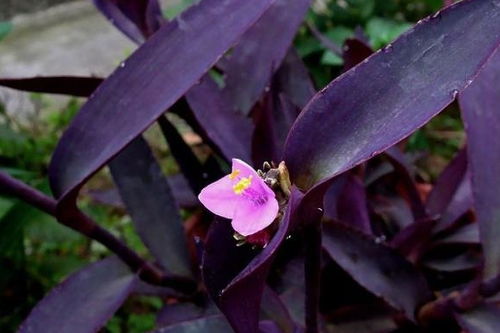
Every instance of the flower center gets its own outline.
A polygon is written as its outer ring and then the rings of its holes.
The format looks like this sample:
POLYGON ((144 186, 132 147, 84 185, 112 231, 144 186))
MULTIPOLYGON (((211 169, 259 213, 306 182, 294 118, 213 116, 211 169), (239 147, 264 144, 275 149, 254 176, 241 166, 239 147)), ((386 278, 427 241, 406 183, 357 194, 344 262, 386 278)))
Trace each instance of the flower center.
MULTIPOLYGON (((244 177, 239 180, 233 187, 233 190, 235 194, 240 195, 247 189, 251 186, 252 178, 252 176, 248 176, 250 177, 244 177)), ((230 176, 231 177, 232 173, 230 176)))

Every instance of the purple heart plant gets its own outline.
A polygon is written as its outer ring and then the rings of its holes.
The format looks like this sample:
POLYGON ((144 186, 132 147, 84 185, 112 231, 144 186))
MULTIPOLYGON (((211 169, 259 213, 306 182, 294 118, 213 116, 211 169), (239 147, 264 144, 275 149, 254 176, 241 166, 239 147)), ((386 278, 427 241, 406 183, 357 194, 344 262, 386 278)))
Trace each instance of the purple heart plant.
MULTIPOLYGON (((344 71, 318 92, 292 43, 311 5, 309 0, 202 0, 171 21, 164 19, 157 0, 94 0, 95 5, 115 26, 139 45, 137 50, 107 78, 66 77, 0 78, 0 84, 16 89, 87 97, 86 101, 60 139, 48 170, 52 198, 1 172, 0 189, 56 217, 60 223, 107 247, 114 255, 75 272, 45 296, 24 321, 18 332, 97 332, 132 294, 149 294, 168 301, 158 315, 155 332, 315 333, 320 332, 500 332, 500 109, 500 0, 462 0, 420 21, 393 42, 374 53, 360 33, 340 47, 327 45, 343 59, 344 71), (428 195, 424 196, 402 142, 444 109, 459 105, 468 141, 439 177, 428 195), (119 195, 153 261, 142 257, 78 208, 80 188, 102 167, 108 166, 119 195), (164 175, 142 133, 157 121, 184 178, 180 183, 164 175), (201 157, 184 140, 166 113, 178 114, 202 139, 208 153, 201 157), (191 217, 184 222, 179 207, 191 217)), ((313 31, 326 44, 330 43, 318 30, 313 31)))

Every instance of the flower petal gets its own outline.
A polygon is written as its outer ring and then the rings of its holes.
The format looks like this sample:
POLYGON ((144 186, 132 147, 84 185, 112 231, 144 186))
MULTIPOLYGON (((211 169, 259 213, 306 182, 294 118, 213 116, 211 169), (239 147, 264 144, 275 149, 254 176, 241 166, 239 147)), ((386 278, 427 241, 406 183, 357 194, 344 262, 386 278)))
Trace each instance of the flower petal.
POLYGON ((242 201, 246 201, 243 197, 236 195, 233 190, 233 179, 232 181, 228 175, 209 185, 202 190, 198 196, 198 198, 203 205, 214 214, 230 219, 234 217, 235 212, 237 205, 242 201))
POLYGON ((235 231, 244 236, 248 236, 266 228, 268 226, 274 221, 278 214, 279 206, 277 201, 274 196, 266 196, 267 200, 264 204, 260 205, 248 200, 240 202, 236 208, 236 212, 232 221, 232 226, 235 231))
POLYGON ((234 173, 237 169, 239 173, 238 176, 241 177, 247 177, 252 176, 252 178, 260 178, 255 170, 249 165, 243 161, 239 159, 233 158, 232 161, 232 170, 234 173))

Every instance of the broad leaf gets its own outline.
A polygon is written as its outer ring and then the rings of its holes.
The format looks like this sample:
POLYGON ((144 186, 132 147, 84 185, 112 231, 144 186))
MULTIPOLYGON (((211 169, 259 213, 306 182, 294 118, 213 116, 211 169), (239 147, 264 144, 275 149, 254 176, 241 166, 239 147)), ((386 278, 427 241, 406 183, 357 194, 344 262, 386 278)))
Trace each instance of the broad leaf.
POLYGON ((311 0, 297 0, 293 1, 283 0, 276 0, 275 2, 256 24, 242 38, 240 42, 234 49, 224 66, 226 76, 225 83, 225 90, 233 105, 244 114, 248 114, 252 107, 268 84, 273 74, 279 67, 286 54, 301 23, 309 7, 311 0))
POLYGON ((498 141, 498 134, 500 130, 500 115, 498 107, 500 103, 500 51, 497 51, 471 85, 460 97, 460 104, 465 125, 468 143, 467 151, 472 181, 472 189, 479 226, 481 241, 485 258, 484 279, 494 278, 500 274, 500 212, 500 145, 498 141))
POLYGON ((115 26, 132 40, 139 44, 156 31, 165 20, 162 15, 161 9, 158 0, 94 0, 95 5, 115 26))
POLYGON ((497 0, 474 1, 465 0, 422 21, 392 44, 367 59, 331 83, 314 97, 303 111, 290 132, 285 150, 285 160, 290 171, 293 182, 302 189, 308 189, 321 182, 326 181, 381 152, 409 135, 446 107, 472 80, 500 43, 500 7, 497 0))
POLYGON ((128 267, 115 257, 110 257, 88 266, 73 274, 58 286, 53 289, 33 310, 21 326, 18 332, 23 333, 57 332, 88 333, 98 331, 121 305, 129 295, 135 280, 135 276, 131 272, 128 267))
POLYGON ((118 155, 113 159, 109 165, 113 178, 119 190, 121 196, 131 216, 138 234, 159 263, 171 273, 186 276, 192 275, 182 221, 177 204, 168 183, 150 149, 143 137, 138 137, 118 155))
POLYGON ((250 151, 251 135, 253 128, 251 120, 245 117, 235 110, 224 92, 220 90, 217 84, 209 75, 205 75, 199 84, 193 86, 187 94, 186 98, 197 120, 203 127, 208 137, 220 150, 228 160, 236 157, 250 162, 250 151))
POLYGON ((349 274, 362 286, 375 295, 381 298, 394 308, 403 312, 409 320, 415 320, 415 311, 417 307, 430 299, 431 295, 424 278, 414 267, 401 256, 389 247, 377 243, 358 232, 338 224, 325 224, 323 231, 323 247, 337 264, 349 274))
POLYGON ((49 171, 53 192, 58 199, 77 189, 82 183, 144 130, 189 89, 217 60, 265 11, 273 0, 256 0, 249 2, 245 0, 224 1, 220 0, 204 0, 199 4, 190 8, 174 21, 164 26, 146 42, 111 75, 81 109, 63 136, 53 156, 49 171))

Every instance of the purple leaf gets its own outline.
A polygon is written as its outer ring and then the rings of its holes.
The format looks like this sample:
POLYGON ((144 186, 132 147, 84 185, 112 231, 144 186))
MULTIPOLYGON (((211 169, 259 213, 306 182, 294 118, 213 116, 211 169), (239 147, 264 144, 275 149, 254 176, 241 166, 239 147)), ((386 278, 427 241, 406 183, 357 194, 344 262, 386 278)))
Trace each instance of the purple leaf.
POLYGON ((347 71, 371 55, 373 51, 370 46, 369 46, 362 41, 358 39, 352 38, 348 38, 344 43, 342 50, 342 55, 344 62, 344 71, 347 71))
POLYGON ((463 226, 456 230, 454 230, 452 234, 448 236, 438 240, 436 240, 434 244, 476 244, 480 243, 478 223, 471 223, 463 226))
POLYGON ((495 0, 481 1, 466 0, 449 7, 424 20, 384 49, 378 52, 331 83, 314 97, 303 111, 290 132, 285 149, 285 160, 294 183, 302 189, 308 189, 321 182, 326 181, 383 151, 401 140, 423 125, 453 101, 457 93, 466 87, 498 46, 500 41, 500 8, 495 0))
POLYGON ((134 140, 110 162, 109 167, 114 180, 139 235, 144 243, 156 259, 167 271, 177 275, 188 276, 192 275, 182 219, 179 213, 179 209, 168 183, 150 149, 146 142, 141 136, 134 140))
POLYGON ((415 183, 413 176, 412 166, 406 161, 406 157, 398 147, 394 146, 385 151, 385 155, 394 168, 397 174, 406 198, 407 198, 412 209, 413 215, 416 221, 427 218, 428 216, 427 212, 415 183))
POLYGON ((441 215, 445 212, 466 174, 467 168, 467 157, 466 150, 462 149, 454 158, 440 175, 428 197, 426 206, 430 216, 441 215))
POLYGON ((115 26, 132 40, 139 44, 154 33, 165 21, 163 18, 160 6, 157 0, 94 0, 95 5, 115 26))
POLYGON ((175 159, 181 171, 185 176, 192 191, 198 194, 207 183, 207 175, 203 166, 188 144, 184 140, 182 136, 173 124, 164 116, 163 116, 158 119, 158 123, 165 139, 169 147, 170 152, 175 159))
POLYGON ((496 277, 500 274, 500 230, 500 146, 498 142, 498 134, 500 130, 500 116, 498 109, 500 102, 500 94, 498 88, 500 84, 500 51, 497 51, 468 89, 464 91, 459 100, 467 136, 467 152, 472 181, 472 189, 485 261, 484 276, 485 280, 496 277))
POLYGON ((468 212, 471 211, 474 204, 473 199, 471 184, 470 173, 467 173, 463 178, 458 188, 454 194, 452 199, 435 228, 433 232, 438 232, 446 229, 453 226, 458 220, 468 212))
POLYGON ((151 331, 150 333, 195 333, 199 332, 214 333, 233 333, 233 331, 223 316, 219 315, 213 315, 195 319, 186 321, 175 324, 151 331))
POLYGON ((189 89, 217 60, 265 11, 273 1, 269 0, 256 0, 249 2, 245 0, 224 1, 220 0, 205 0, 195 6, 191 7, 176 20, 164 26, 145 43, 108 78, 82 108, 64 134, 53 156, 49 171, 51 186, 56 197, 61 198, 78 189, 84 181, 142 132, 189 89))
POLYGON ((265 287, 262 300, 261 311, 264 315, 270 319, 281 329, 282 333, 293 333, 295 328, 293 321, 285 305, 282 301, 279 296, 275 291, 268 287, 265 287))
POLYGON ((209 75, 205 75, 199 84, 193 86, 187 94, 186 98, 197 120, 203 127, 207 136, 220 150, 228 160, 236 157, 250 162, 250 153, 251 135, 253 128, 251 121, 247 118, 236 112, 232 105, 226 97, 224 92, 220 90, 216 83, 209 75))
POLYGON ((417 307, 430 299, 432 295, 427 286, 424 277, 405 259, 389 247, 379 244, 360 233, 339 224, 325 224, 323 231, 323 246, 330 256, 356 281, 362 286, 375 295, 381 298, 394 308, 403 312, 407 318, 414 321, 417 307))
POLYGON ((37 304, 28 317, 21 326, 19 330, 20 333, 41 332, 64 332, 85 333, 98 331, 122 304, 128 296, 136 278, 130 271, 128 267, 115 257, 110 257, 85 267, 67 278, 64 282, 57 286, 37 304))
POLYGON ((23 91, 69 95, 81 97, 87 97, 91 95, 103 81, 103 78, 85 77, 61 76, 57 77, 43 77, 21 78, 0 78, 0 86, 3 86, 23 91))
POLYGON ((290 127, 298 115, 300 110, 287 99, 286 95, 276 92, 272 87, 270 93, 266 95, 258 107, 254 107, 255 129, 253 133, 252 144, 252 159, 255 165, 261 165, 266 161, 281 161, 283 145, 290 127))
POLYGON ((161 327, 173 325, 177 323, 187 321, 191 321, 212 315, 218 314, 221 315, 213 303, 206 308, 200 307, 192 303, 176 303, 172 304, 166 304, 162 310, 158 313, 157 318, 157 325, 161 327))
POLYGON ((203 261, 203 276, 206 287, 214 300, 229 321, 236 333, 256 333, 258 326, 260 304, 268 272, 278 249, 290 231, 294 213, 302 198, 302 194, 298 190, 293 189, 285 214, 280 223, 279 229, 267 246, 258 254, 248 246, 237 247, 236 242, 233 238, 233 231, 228 221, 219 221, 214 223, 207 239, 203 261))
POLYGON ((360 177, 351 172, 346 178, 343 188, 337 202, 337 214, 339 220, 353 227, 357 228, 365 234, 372 234, 372 230, 369 216, 365 190, 364 185, 360 177))
POLYGON ((302 60, 293 48, 291 48, 283 60, 281 66, 275 75, 275 80, 283 93, 298 107, 302 109, 314 95, 316 91, 313 83, 306 67, 302 60))
POLYGON ((458 255, 453 257, 439 258, 430 258, 422 261, 422 264, 432 269, 443 272, 453 272, 469 270, 474 270, 480 266, 481 262, 480 257, 477 252, 470 250, 458 255))
POLYGON ((297 0, 293 1, 283 0, 276 0, 272 6, 250 30, 246 32, 239 43, 234 49, 224 66, 225 76, 225 90, 233 105, 244 114, 247 115, 268 84, 273 74, 279 67, 288 50, 299 27, 309 7, 311 0, 297 0))
POLYGON ((455 317, 460 325, 466 332, 471 333, 497 333, 499 329, 500 325, 500 311, 497 305, 490 304, 484 304, 470 311, 463 313, 455 313, 455 317))
POLYGON ((283 333, 283 332, 275 322, 266 320, 264 321, 260 321, 259 324, 259 332, 262 333, 283 333))

